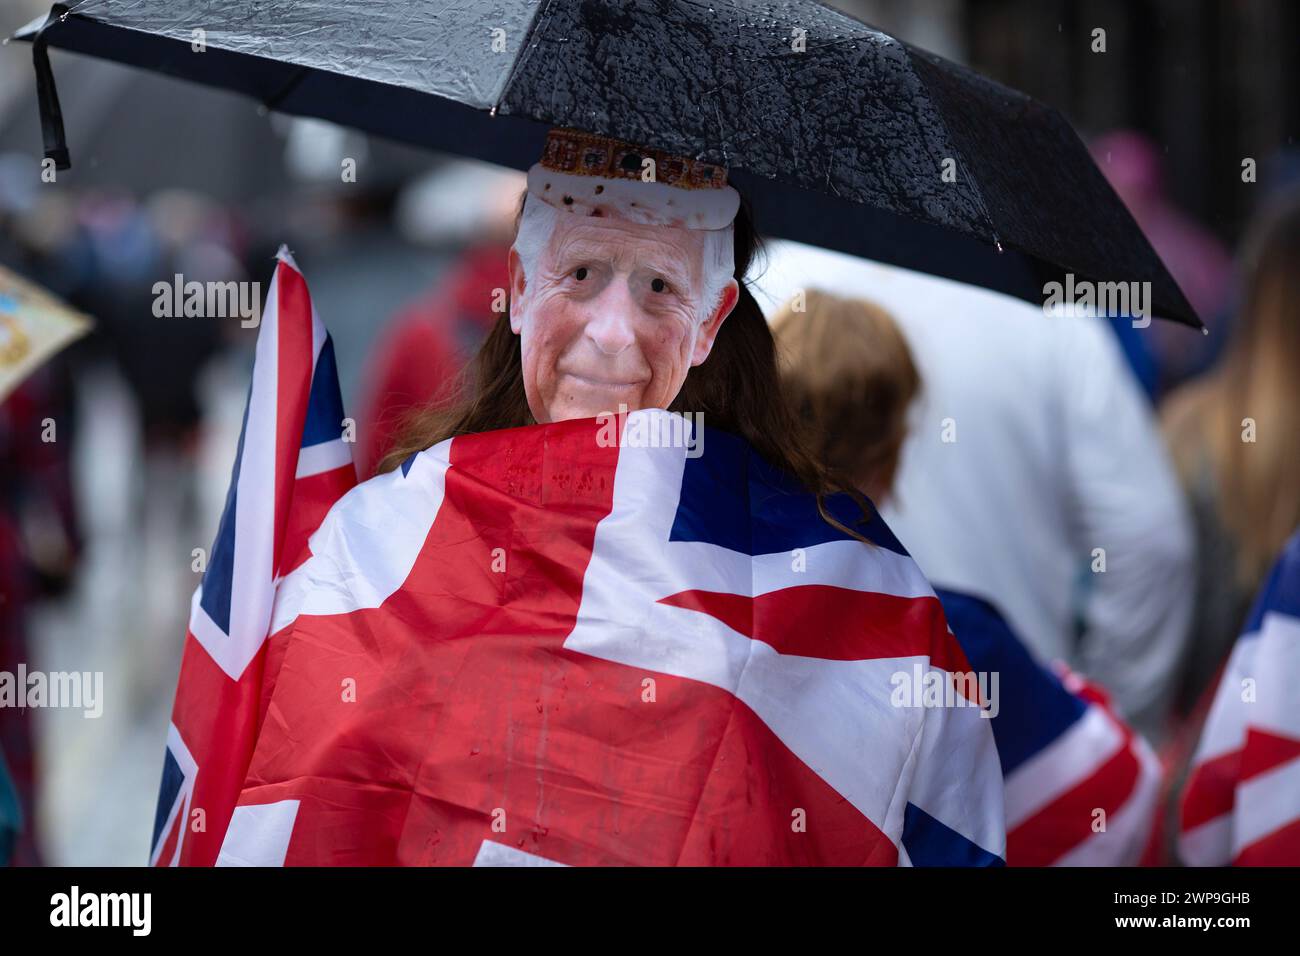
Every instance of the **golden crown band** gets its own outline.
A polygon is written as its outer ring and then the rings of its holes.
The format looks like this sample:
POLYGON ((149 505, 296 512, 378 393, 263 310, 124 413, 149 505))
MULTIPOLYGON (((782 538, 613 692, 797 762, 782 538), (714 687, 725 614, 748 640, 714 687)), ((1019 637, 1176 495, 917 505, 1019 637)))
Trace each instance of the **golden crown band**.
POLYGON ((550 129, 542 158, 528 172, 528 192, 555 208, 590 216, 611 216, 639 223, 678 226, 694 229, 721 229, 731 224, 739 207, 739 195, 727 182, 726 168, 661 150, 567 128, 550 129), (644 178, 647 169, 653 170, 651 179, 644 178), (646 166, 645 159, 653 159, 653 167, 646 166))
POLYGON ((646 158, 654 160, 654 181, 686 189, 719 189, 727 186, 727 170, 723 167, 651 147, 641 146, 616 139, 567 128, 550 129, 540 162, 543 167, 554 171, 580 175, 641 180, 646 158))

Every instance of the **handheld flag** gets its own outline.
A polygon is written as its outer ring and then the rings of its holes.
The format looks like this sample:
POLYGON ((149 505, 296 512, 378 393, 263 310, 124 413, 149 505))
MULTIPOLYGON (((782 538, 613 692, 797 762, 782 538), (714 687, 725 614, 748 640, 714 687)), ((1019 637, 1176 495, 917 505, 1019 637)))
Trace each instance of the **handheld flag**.
POLYGON ((280 248, 259 331, 251 386, 226 504, 201 584, 195 592, 167 744, 150 860, 153 865, 213 865, 253 752, 268 633, 277 581, 304 560, 307 535, 317 527, 333 503, 357 481, 349 442, 343 440, 344 417, 332 342, 311 303, 306 284, 286 247, 280 248))

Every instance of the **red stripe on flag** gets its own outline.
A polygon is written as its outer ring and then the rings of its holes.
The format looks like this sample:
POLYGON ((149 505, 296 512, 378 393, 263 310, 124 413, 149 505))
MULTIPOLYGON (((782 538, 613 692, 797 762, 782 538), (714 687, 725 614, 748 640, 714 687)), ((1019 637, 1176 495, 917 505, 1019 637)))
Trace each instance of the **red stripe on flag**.
POLYGON ((1268 732, 1252 726, 1247 728, 1246 742, 1242 752, 1238 781, 1238 785, 1275 768, 1286 762, 1300 758, 1300 740, 1268 732))
POLYGON ((965 654, 949 632, 938 600, 934 597, 907 597, 822 585, 802 585, 753 596, 695 590, 684 591, 664 598, 659 603, 707 613, 743 635, 762 640, 784 654, 843 661, 928 655, 934 665, 950 672, 966 672, 971 669, 965 654))
POLYGON ((297 479, 294 484, 277 575, 282 577, 298 567, 309 555, 307 540, 318 529, 332 505, 357 483, 355 469, 352 463, 332 470, 297 479))
MULTIPOLYGON (((264 644, 239 681, 232 681, 191 634, 187 635, 172 720, 198 766, 189 813, 201 809, 204 830, 195 832, 192 820, 187 821, 179 864, 209 866, 215 862, 253 750, 261 671, 266 648, 264 644)), ((163 855, 162 862, 170 861, 170 855, 163 855)))
POLYGON ((1181 831, 1187 832, 1232 811, 1235 800, 1235 791, 1242 751, 1238 749, 1206 761, 1195 766, 1191 773, 1183 795, 1181 810, 1181 831))
POLYGON ((1283 866, 1294 867, 1300 859, 1300 819, 1289 823, 1243 848, 1233 861, 1233 866, 1283 866))
POLYGON ((314 363, 311 305, 306 283, 297 271, 281 260, 277 265, 277 383, 275 455, 275 528, 272 573, 283 561, 285 536, 309 401, 314 363))
MULTIPOLYGON (((1051 866, 1068 852, 1097 833, 1093 828, 1095 810, 1103 810, 1107 821, 1128 801, 1138 783, 1141 769, 1139 760, 1132 745, 1133 732, 1124 727, 1123 742, 1119 750, 1091 775, 1007 833, 1007 865, 1012 866, 1051 866)), ((1108 713, 1107 718, 1118 724, 1108 713)))

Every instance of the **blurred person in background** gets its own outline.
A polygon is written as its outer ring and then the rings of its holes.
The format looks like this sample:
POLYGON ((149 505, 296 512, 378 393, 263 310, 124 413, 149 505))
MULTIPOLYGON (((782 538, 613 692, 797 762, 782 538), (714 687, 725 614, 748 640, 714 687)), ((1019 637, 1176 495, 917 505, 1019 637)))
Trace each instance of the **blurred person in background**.
MULTIPOLYGON (((1007 864, 1014 866, 1073 865, 1134 866, 1141 854, 1155 819, 1161 768, 1155 753, 1116 718, 1105 694, 1054 661, 1050 668, 1038 664, 998 610, 984 595, 955 592, 942 579, 931 579, 949 625, 974 671, 1000 675, 989 713, 1003 773, 1007 821, 1007 864), (1108 825, 1096 833, 1077 811, 1080 805, 1102 809, 1108 825)), ((879 505, 890 495, 909 424, 909 411, 924 386, 903 335, 889 313, 874 303, 809 289, 801 300, 788 301, 772 319, 783 388, 805 432, 809 447, 833 470, 879 505)))
POLYGON ((513 235, 514 218, 525 183, 524 174, 464 160, 448 164, 415 186, 399 205, 396 215, 403 233, 427 244, 456 247, 456 255, 433 286, 397 313, 379 335, 368 360, 360 398, 360 476, 369 477, 394 444, 410 412, 453 401, 463 388, 462 374, 504 308, 509 276, 506 264, 513 235))
POLYGON ((203 197, 178 190, 156 193, 140 204, 127 197, 87 197, 83 213, 96 267, 90 282, 73 299, 97 317, 102 325, 102 341, 129 384, 138 404, 148 451, 177 450, 188 453, 201 418, 195 386, 200 370, 224 343, 223 326, 240 321, 236 318, 169 316, 161 319, 153 310, 155 283, 181 275, 183 283, 247 280, 237 254, 230 251, 235 241, 226 212, 203 197))
POLYGON ((809 446, 824 464, 860 490, 878 507, 890 496, 909 425, 908 412, 921 389, 919 373, 903 335, 889 313, 869 300, 842 298, 810 288, 797 310, 790 301, 771 320, 779 355, 782 386, 805 431, 809 446))
POLYGON ((13 853, 15 842, 23 824, 16 791, 13 786, 4 757, 3 750, 0 748, 0 867, 8 866, 13 853))
POLYGON ((1300 522, 1300 322, 1300 192, 1295 192, 1257 220, 1243 247, 1241 266, 1243 296, 1241 310, 1219 367, 1170 394, 1162 410, 1162 423, 1179 476, 1193 505, 1199 554, 1196 577, 1196 608, 1190 644, 1179 677, 1178 709, 1187 715, 1207 689, 1241 629, 1250 604, 1275 556, 1300 522))
MULTIPOLYGON (((32 667, 32 650, 27 627, 29 606, 35 599, 62 594, 68 586, 82 548, 71 491, 69 441, 43 441, 46 421, 64 421, 56 370, 48 365, 27 380, 0 405, 0 672, 14 675, 21 665, 32 667)), ((43 858, 36 841, 38 768, 33 737, 33 711, 26 707, 0 706, 0 752, 6 765, 17 817, 25 822, 11 842, 11 862, 18 865, 40 865, 43 858)))
POLYGON ((894 495, 881 512, 930 579, 994 602, 1041 661, 1061 660, 1109 692, 1121 715, 1149 737, 1160 735, 1173 691, 1174 669, 1183 652, 1192 608, 1193 540, 1189 516, 1150 408, 1104 319, 1045 315, 1043 309, 1004 295, 793 242, 771 243, 767 269, 755 277, 758 299, 770 314, 795 291, 815 286, 846 297, 869 297, 893 314, 909 345, 924 384, 915 427, 906 439, 894 495))
POLYGON ((1121 318, 1114 323, 1124 349, 1149 395, 1155 400, 1182 381, 1207 367, 1218 353, 1228 332, 1231 258, 1225 246, 1211 232, 1180 209, 1168 194, 1162 157, 1150 137, 1136 131, 1116 130, 1099 137, 1091 144, 1094 159, 1123 201, 1211 334, 1197 339, 1171 324, 1157 322, 1139 332, 1121 318))

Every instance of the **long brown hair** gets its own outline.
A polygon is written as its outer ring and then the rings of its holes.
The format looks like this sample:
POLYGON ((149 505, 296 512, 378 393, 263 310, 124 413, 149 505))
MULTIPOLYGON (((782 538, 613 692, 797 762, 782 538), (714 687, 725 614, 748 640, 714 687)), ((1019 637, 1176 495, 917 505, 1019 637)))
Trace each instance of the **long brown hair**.
POLYGON ((818 289, 808 289, 782 306, 771 320, 778 351, 783 388, 792 407, 806 429, 810 443, 821 460, 849 477, 879 504, 892 488, 908 426, 908 410, 921 389, 920 376, 902 332, 886 309, 866 299, 841 297, 818 289))
MULTIPOLYGON (((862 536, 838 522, 823 506, 822 496, 843 490, 857 500, 867 518, 874 513, 866 499, 850 482, 820 462, 808 448, 802 430, 781 389, 774 340, 760 308, 746 284, 745 275, 761 247, 748 203, 743 197, 734 224, 734 276, 739 286, 738 302, 720 328, 708 359, 690 371, 669 410, 703 415, 705 424, 743 437, 765 460, 791 474, 809 491, 816 494, 823 519, 858 538, 862 536)), ((525 396, 519 337, 510 329, 508 296, 505 311, 500 315, 463 380, 459 399, 448 405, 419 409, 409 417, 394 448, 381 460, 378 472, 390 471, 414 453, 454 436, 535 424, 525 396)), ((523 209, 522 198, 516 228, 523 209)))
POLYGON ((1236 326, 1220 367, 1204 380, 1171 397, 1164 418, 1174 457, 1184 475, 1197 466, 1190 458, 1199 452, 1208 458, 1219 492, 1218 515, 1236 544, 1238 583, 1253 590, 1300 521, 1300 194, 1295 194, 1253 226, 1241 260, 1244 294, 1236 326), (1253 422, 1253 440, 1246 439, 1253 422))

